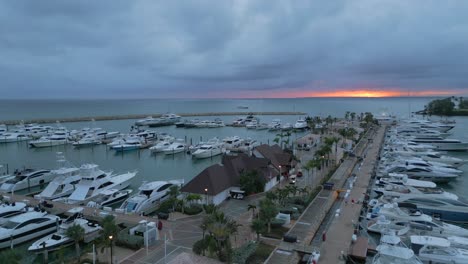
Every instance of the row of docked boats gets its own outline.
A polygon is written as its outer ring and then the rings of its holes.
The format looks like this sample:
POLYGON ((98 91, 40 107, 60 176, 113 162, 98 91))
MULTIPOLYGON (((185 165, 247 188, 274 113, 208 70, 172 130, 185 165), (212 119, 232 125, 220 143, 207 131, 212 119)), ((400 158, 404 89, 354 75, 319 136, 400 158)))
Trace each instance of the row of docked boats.
POLYGON ((74 208, 68 212, 69 217, 63 219, 55 215, 46 212, 38 207, 28 207, 25 203, 21 202, 11 203, 5 202, 0 205, 0 249, 11 247, 30 241, 35 240, 27 249, 31 252, 37 252, 52 251, 72 244, 75 241, 67 235, 67 230, 71 227, 78 225, 84 230, 84 242, 88 243, 95 239, 99 236, 102 229, 98 224, 89 221, 83 218, 82 213, 83 208, 74 208))
POLYGON ((378 253, 374 256, 372 263, 379 264, 402 263, 414 264, 425 263, 468 263, 468 230, 458 225, 468 223, 468 204, 455 194, 446 191, 437 185, 447 183, 457 179, 463 173, 459 168, 468 162, 440 151, 463 151, 468 149, 463 142, 447 139, 454 124, 431 122, 424 120, 409 120, 401 122, 387 131, 384 145, 381 152, 376 174, 377 179, 373 188, 375 199, 371 199, 368 203, 369 210, 367 214, 367 232, 381 234, 380 243, 376 248, 378 253), (424 137, 434 140, 417 140, 424 137))
POLYGON ((161 202, 168 198, 168 192, 171 186, 182 186, 183 180, 144 182, 138 189, 138 194, 131 196, 132 190, 127 188, 136 175, 136 172, 131 172, 120 174, 115 174, 100 170, 98 166, 94 164, 85 164, 79 167, 74 166, 69 164, 65 167, 52 171, 40 170, 35 171, 29 170, 27 175, 23 172, 19 172, 15 177, 22 177, 22 180, 7 181, 2 184, 0 190, 5 193, 27 189, 26 184, 30 187, 39 187, 38 180, 47 186, 38 194, 33 197, 38 199, 96 208, 102 208, 112 206, 123 202, 120 209, 128 213, 148 214, 157 209, 161 202), (38 177, 37 181, 33 179, 38 177))

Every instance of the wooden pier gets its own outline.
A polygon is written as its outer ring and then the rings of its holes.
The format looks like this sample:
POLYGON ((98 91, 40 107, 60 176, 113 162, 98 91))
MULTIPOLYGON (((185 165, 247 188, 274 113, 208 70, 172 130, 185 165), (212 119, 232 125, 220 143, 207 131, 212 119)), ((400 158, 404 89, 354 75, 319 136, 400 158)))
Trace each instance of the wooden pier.
MULTIPOLYGON (((137 119, 141 119, 150 116, 157 118, 162 116, 161 112, 154 114, 141 114, 123 115, 101 116, 74 117, 50 118, 33 119, 17 120, 4 120, 0 121, 0 124, 13 125, 24 123, 35 123, 39 124, 60 122, 62 123, 69 122, 75 122, 98 121, 118 120, 137 119)), ((254 115, 271 115, 275 116, 282 115, 306 115, 306 113, 300 112, 205 112, 203 113, 178 113, 176 114, 182 117, 188 117, 211 116, 239 116, 251 114, 254 115)))

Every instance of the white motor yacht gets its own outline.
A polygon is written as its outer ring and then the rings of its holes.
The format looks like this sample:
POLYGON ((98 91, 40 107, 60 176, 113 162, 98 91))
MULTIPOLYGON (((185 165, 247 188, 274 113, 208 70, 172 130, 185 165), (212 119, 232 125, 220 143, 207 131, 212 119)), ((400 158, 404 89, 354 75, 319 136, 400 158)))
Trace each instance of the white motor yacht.
POLYGON ((166 155, 170 155, 179 153, 184 152, 187 148, 187 146, 183 139, 179 139, 177 140, 161 151, 166 155))
POLYGON ((102 143, 102 140, 98 137, 95 135, 94 135, 90 134, 92 135, 87 135, 72 144, 75 147, 82 147, 89 146, 98 145, 102 143))
POLYGON ((281 129, 281 120, 279 119, 273 119, 269 125, 268 126, 268 130, 271 131, 277 131, 281 129))
POLYGON ((407 221, 432 221, 432 217, 428 215, 424 214, 420 211, 414 208, 403 207, 399 207, 397 203, 386 203, 379 206, 375 206, 371 212, 367 216, 368 220, 382 215, 387 219, 393 219, 407 221))
POLYGON ((223 144, 218 141, 220 140, 211 140, 202 145, 196 150, 192 153, 193 157, 198 159, 207 158, 222 154, 223 152, 223 144))
POLYGON ((444 191, 443 189, 435 187, 434 188, 418 187, 408 186, 388 183, 383 187, 374 188, 374 192, 379 195, 383 195, 391 197, 395 197, 397 198, 407 196, 409 195, 430 198, 444 198, 449 199, 458 200, 458 196, 452 193, 444 191))
POLYGON ((269 129, 269 124, 267 123, 260 123, 256 126, 256 130, 265 130, 269 129))
POLYGON ((8 218, 18 215, 22 213, 26 212, 26 204, 22 202, 16 202, 12 203, 4 203, 0 204, 0 224, 1 224, 8 220, 8 218))
POLYGON ((81 178, 80 173, 80 168, 77 167, 68 162, 60 151, 58 154, 58 169, 52 170, 51 173, 56 175, 53 179, 42 192, 34 196, 35 198, 49 200, 55 199, 66 196, 70 195, 75 189, 75 185, 79 182, 81 178))
POLYGON ((429 221, 420 220, 416 221, 392 220, 388 220, 384 218, 379 217, 376 221, 369 221, 367 231, 371 232, 383 234, 389 230, 393 230, 397 231, 402 235, 407 234, 411 230, 412 233, 423 233, 428 235, 443 236, 455 236, 468 237, 468 230, 464 228, 433 219, 429 221))
POLYGON ((30 139, 27 135, 23 133, 7 132, 8 133, 0 133, 0 143, 8 143, 15 142, 26 141, 30 139))
POLYGON ((397 236, 393 235, 385 235, 381 237, 380 243, 376 248, 378 253, 374 257, 371 264, 423 264, 415 255, 413 251, 405 246, 401 243, 401 239, 397 236))
POLYGON ((141 138, 136 137, 133 137, 129 138, 123 143, 115 145, 114 144, 111 148, 117 152, 122 151, 136 150, 142 148, 145 143, 145 141, 141 138))
POLYGON ((119 190, 127 188, 129 185, 131 180, 136 176, 136 172, 130 172, 122 174, 116 175, 112 175, 111 173, 107 173, 99 169, 98 165, 92 164, 85 164, 80 167, 80 171, 81 179, 79 183, 75 185, 75 189, 72 193, 68 198, 59 198, 54 201, 62 201, 66 203, 73 204, 80 204, 84 205, 90 200, 91 200, 98 195, 103 191, 111 189, 117 189, 119 190))
POLYGON ((68 144, 69 142, 69 136, 68 131, 62 129, 58 129, 50 136, 42 137, 38 140, 30 141, 29 144, 32 147, 38 148, 45 147, 49 147, 68 144))
POLYGON ((468 142, 461 142, 460 140, 456 139, 447 139, 440 137, 436 138, 426 137, 416 137, 412 139, 411 140, 411 141, 417 143, 430 144, 436 147, 437 150, 448 151, 467 151, 468 149, 468 142))
POLYGON ((0 225, 0 249, 10 247, 51 233, 56 231, 59 221, 59 216, 51 215, 45 212, 29 211, 10 218, 8 220, 0 225))
MULTIPOLYGON (((28 249, 28 251, 40 253, 46 250, 51 251, 57 250, 63 247, 73 244, 75 241, 71 238, 67 236, 67 230, 71 227, 77 225, 84 229, 84 242, 88 243, 98 237, 100 232, 103 229, 97 224, 92 223, 82 217, 81 213, 76 213, 71 216, 63 221, 59 226, 57 231, 34 242, 28 249)), ((72 209, 74 211, 82 210, 84 209, 79 207, 72 209)))
POLYGON ((285 124, 281 126, 281 130, 284 131, 289 131, 293 129, 293 125, 289 123, 285 123, 285 124))
POLYGON ((86 207, 101 208, 111 206, 124 200, 134 191, 130 189, 121 190, 115 189, 109 189, 101 192, 94 198, 92 198, 92 200, 87 203, 86 207))
POLYGON ((50 172, 52 171, 46 170, 25 169, 21 171, 16 171, 14 174, 15 178, 5 181, 0 187, 0 191, 6 192, 10 192, 28 189, 39 186, 44 185, 49 182, 53 180, 57 175, 50 172))
POLYGON ((138 190, 139 190, 138 194, 129 198, 122 204, 120 208, 124 210, 128 213, 149 214, 158 208, 161 202, 170 197, 168 195, 171 186, 180 186, 184 182, 176 180, 172 181, 160 181, 146 182, 141 185, 138 190))
POLYGON ((459 175, 444 172, 440 171, 436 171, 431 168, 426 167, 414 166, 411 165, 407 166, 403 165, 394 165, 386 168, 379 171, 378 174, 382 175, 388 175, 388 173, 392 173, 407 174, 410 178, 419 180, 423 180, 432 181, 438 183, 446 183, 457 178, 459 175))
POLYGON ((152 153, 156 153, 161 152, 166 148, 168 147, 174 142, 175 138, 170 136, 167 136, 165 137, 155 145, 149 148, 152 153))
POLYGON ((240 147, 243 141, 244 140, 237 136, 232 136, 234 137, 227 137, 222 140, 223 142, 224 148, 226 148, 228 150, 232 150, 240 147))
POLYGON ((256 129, 259 123, 258 122, 256 119, 253 119, 253 120, 249 122, 245 122, 245 125, 247 129, 256 129))
POLYGON ((461 201, 444 198, 427 198, 425 197, 408 195, 408 196, 401 197, 395 200, 400 204, 405 204, 416 206, 417 209, 425 213, 443 221, 459 223, 468 223, 468 204, 461 202, 461 201))
POLYGON ((135 123, 135 125, 140 126, 144 126, 148 124, 149 123, 153 122, 158 118, 154 118, 151 116, 149 116, 143 119, 137 120, 135 123))
POLYGON ((385 177, 380 177, 376 182, 376 186, 384 186, 389 183, 394 184, 409 186, 415 187, 430 188, 436 188, 437 186, 438 185, 433 182, 429 181, 410 179, 407 174, 390 173, 385 177))
POLYGON ((420 236, 414 235, 410 237, 411 247, 421 260, 427 263, 434 263, 447 264, 458 263, 456 264, 468 263, 468 250, 455 247, 448 240, 444 238, 431 236, 420 236))
POLYGON ((256 147, 260 145, 261 144, 257 141, 253 139, 249 138, 248 138, 244 140, 243 141, 239 147, 238 146, 237 151, 243 152, 247 153, 251 151, 256 147))
POLYGON ((305 119, 303 118, 299 118, 301 119, 298 119, 294 125, 294 129, 304 129, 308 128, 308 125, 305 119))

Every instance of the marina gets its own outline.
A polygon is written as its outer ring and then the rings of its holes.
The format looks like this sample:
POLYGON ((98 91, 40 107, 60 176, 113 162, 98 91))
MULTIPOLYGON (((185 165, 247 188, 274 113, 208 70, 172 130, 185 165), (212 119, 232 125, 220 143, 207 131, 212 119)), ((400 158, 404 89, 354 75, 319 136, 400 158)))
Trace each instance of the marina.
MULTIPOLYGON (((304 165, 310 157, 309 152, 317 151, 313 144, 320 142, 320 126, 314 132, 302 127, 305 119, 294 115, 276 116, 258 116, 249 114, 244 117, 221 116, 215 121, 226 126, 215 127, 207 125, 216 118, 209 116, 196 117, 199 121, 193 123, 205 123, 192 129, 181 126, 177 122, 191 123, 180 119, 168 125, 153 127, 133 119, 121 120, 34 125, 34 131, 45 130, 39 138, 33 140, 33 132, 21 132, 22 127, 5 126, 4 134, 14 129, 30 139, 0 144, 0 153, 16 152, 16 155, 29 156, 28 163, 21 163, 4 155, 2 167, 5 174, 14 172, 12 176, 2 176, 4 182, 0 188, 6 198, 19 204, 26 201, 31 206, 41 206, 45 200, 51 214, 62 215, 78 206, 83 208, 81 216, 96 225, 108 214, 115 216, 116 223, 127 226, 138 226, 141 221, 156 222, 161 221, 168 229, 157 236, 177 231, 172 229, 191 219, 174 215, 169 222, 157 212, 159 205, 167 201, 170 185, 183 186, 202 174, 206 169, 221 163, 226 164, 226 157, 235 157, 241 153, 254 156, 259 146, 273 145, 286 136, 292 151, 304 165), (28 143, 49 135, 61 139, 65 134, 67 142, 36 147, 28 143), (21 175, 43 173, 45 177, 31 180, 21 175), (257 129, 260 124, 268 129, 257 129), (21 184, 16 179, 25 179, 21 184), (117 131, 130 131, 125 134, 117 131)), ((403 134, 398 131, 403 127, 398 122, 397 126, 389 124, 374 127, 363 134, 352 155, 342 160, 336 170, 326 182, 308 182, 294 174, 272 189, 283 188, 281 184, 303 186, 319 186, 323 188, 292 224, 273 250, 266 263, 299 263, 301 258, 317 259, 322 263, 339 263, 349 258, 359 261, 376 258, 381 264, 387 257, 387 252, 400 245, 389 243, 379 245, 373 236, 361 235, 356 226, 365 226, 369 233, 384 234, 385 230, 394 228, 397 233, 403 233, 409 225, 414 230, 429 225, 434 225, 434 232, 424 234, 431 235, 446 233, 459 237, 466 231, 450 224, 442 224, 420 216, 411 216, 399 219, 387 218, 399 209, 384 209, 390 206, 380 204, 384 200, 377 200, 378 196, 391 197, 398 203, 409 204, 426 197, 431 201, 438 199, 448 199, 462 205, 465 198, 462 190, 455 183, 464 179, 467 160, 464 152, 442 152, 428 142, 413 142, 415 135, 427 135, 426 131, 406 127, 403 134), (362 222, 363 212, 368 203, 381 210, 369 210, 369 220, 362 222), (373 186, 371 178, 379 177, 378 185, 373 186), (426 221, 421 226, 407 221, 426 221), (368 200, 359 193, 368 193, 369 197, 374 199, 368 200), (418 174, 410 172, 411 168, 418 168, 418 174), (295 243, 288 242, 287 237, 294 237, 295 243), (379 215, 388 211, 384 220, 379 215), (378 252, 375 258, 372 252, 378 252), (322 236, 326 233, 326 241, 322 236)), ((436 211, 422 204, 416 205, 423 213, 458 224, 466 222, 463 209, 456 207, 457 215, 445 219, 443 211, 436 211)), ((200 190, 201 199, 198 203, 218 203, 217 196, 202 198, 207 194, 200 190)), ((346 125, 347 121, 340 119, 336 122, 335 132, 346 125)), ((51 236, 62 238, 64 230, 54 235, 45 236, 42 241, 49 241, 51 236)), ((232 202, 227 200, 219 204, 227 211, 232 202)), ((450 130, 444 130, 444 137, 453 138, 450 130)), ((245 196, 244 192, 231 189, 230 193, 236 193, 245 196)), ((154 244, 154 255, 158 250, 161 244, 154 244)), ((135 254, 120 259, 137 259, 135 254)), ((290 171, 301 170, 303 165, 297 166, 290 171)), ((29 248, 41 254, 32 244, 29 248)), ((64 245, 72 243, 64 237, 64 245)), ((414 258, 418 259, 421 253, 414 253, 414 258)), ((452 129, 456 131, 457 123, 452 129)))

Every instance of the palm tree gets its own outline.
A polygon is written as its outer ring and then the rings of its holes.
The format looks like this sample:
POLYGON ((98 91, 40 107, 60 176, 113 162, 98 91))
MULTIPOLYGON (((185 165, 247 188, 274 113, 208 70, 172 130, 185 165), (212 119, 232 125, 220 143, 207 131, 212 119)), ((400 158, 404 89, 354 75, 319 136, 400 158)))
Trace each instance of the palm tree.
POLYGON ((98 241, 99 244, 104 245, 101 252, 102 253, 106 247, 111 247, 111 244, 117 239, 119 231, 119 228, 115 222, 115 217, 111 215, 106 215, 100 223, 103 229, 102 230, 102 235, 100 241, 98 241), (112 239, 108 238, 112 237, 112 239))
POLYGON ((178 202, 177 197, 178 197, 180 193, 180 189, 179 186, 175 185, 174 185, 169 188, 168 194, 172 202, 173 208, 172 208, 173 210, 171 211, 175 211, 175 208, 178 202))
POLYGON ((350 116, 350 111, 346 111, 345 115, 345 119, 347 122, 350 116))
POLYGON ((261 241, 260 240, 260 234, 266 231, 266 224, 263 220, 259 219, 254 219, 252 222, 251 226, 250 226, 252 230, 256 233, 257 237, 257 242, 261 241))
POLYGON ((252 210, 252 219, 254 219, 256 210, 257 208, 257 206, 252 204, 248 204, 248 211, 252 210))
POLYGON ((278 214, 278 210, 277 207, 271 200, 267 199, 264 199, 260 200, 260 219, 261 219, 267 223, 268 229, 268 233, 272 232, 271 231, 271 223, 274 217, 278 214))
POLYGON ((78 259, 80 260, 80 248, 79 244, 83 239, 84 241, 85 231, 80 225, 74 224, 74 225, 68 228, 66 232, 66 235, 73 240, 74 240, 75 244, 75 248, 78 259))
POLYGON ((354 121, 356 117, 356 113, 355 112, 351 112, 350 115, 352 121, 354 121))
POLYGON ((195 194, 191 193, 190 194, 189 193, 185 199, 191 206, 192 202, 197 201, 202 199, 201 195, 199 194, 195 194))

